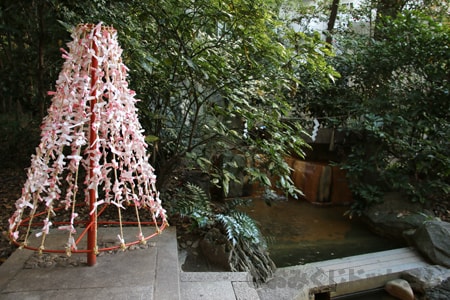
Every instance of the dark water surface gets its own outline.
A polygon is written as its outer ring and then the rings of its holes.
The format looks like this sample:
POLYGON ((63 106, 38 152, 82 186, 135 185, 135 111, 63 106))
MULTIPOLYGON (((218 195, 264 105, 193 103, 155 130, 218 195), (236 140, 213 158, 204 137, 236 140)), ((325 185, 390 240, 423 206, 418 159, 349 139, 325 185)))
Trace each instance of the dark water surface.
POLYGON ((346 206, 318 206, 305 201, 291 199, 284 201, 278 201, 269 206, 261 198, 255 198, 250 206, 244 210, 259 223, 262 232, 268 240, 270 255, 278 267, 283 267, 362 254, 393 249, 406 246, 402 241, 394 241, 381 238, 370 232, 366 226, 357 218, 350 219, 343 214, 350 208, 346 206))
POLYGON ((341 296, 331 299, 340 300, 395 300, 398 298, 393 297, 383 290, 378 290, 376 291, 369 291, 357 293, 350 295, 341 296))

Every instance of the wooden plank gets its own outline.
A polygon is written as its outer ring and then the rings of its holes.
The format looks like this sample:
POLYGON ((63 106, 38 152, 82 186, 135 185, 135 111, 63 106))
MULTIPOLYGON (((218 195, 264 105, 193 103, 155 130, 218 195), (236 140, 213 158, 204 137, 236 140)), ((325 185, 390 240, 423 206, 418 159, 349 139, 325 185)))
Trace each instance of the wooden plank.
POLYGON ((373 258, 382 257, 387 257, 400 254, 408 254, 415 253, 410 249, 412 248, 401 248, 397 249, 389 250, 384 251, 364 254, 341 258, 334 259, 315 263, 311 263, 317 267, 319 267, 322 265, 328 265, 339 264, 343 262, 351 262, 365 260, 373 258))
POLYGON ((336 284, 336 290, 331 293, 332 297, 348 294, 356 292, 378 288, 383 287, 385 283, 389 281, 400 277, 400 274, 405 271, 423 267, 428 265, 426 262, 422 261, 421 262, 411 263, 402 265, 394 266, 379 273, 369 273, 361 274, 355 273, 351 274, 347 274, 347 278, 346 276, 340 277, 335 276, 334 278, 330 277, 336 284))
POLYGON ((332 166, 332 179, 330 193, 331 193, 330 197, 330 201, 334 204, 347 204, 353 202, 353 196, 348 183, 346 176, 346 171, 341 169, 339 166, 332 166))

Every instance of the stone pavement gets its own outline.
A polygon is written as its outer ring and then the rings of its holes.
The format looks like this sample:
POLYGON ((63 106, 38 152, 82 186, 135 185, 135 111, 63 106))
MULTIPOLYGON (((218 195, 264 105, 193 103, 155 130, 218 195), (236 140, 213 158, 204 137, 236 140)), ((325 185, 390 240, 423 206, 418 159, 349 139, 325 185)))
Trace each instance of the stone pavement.
MULTIPOLYGON (((66 300, 77 299, 163 299, 172 300, 179 299, 178 260, 176 234, 175 228, 169 227, 156 237, 149 240, 149 246, 145 249, 128 250, 110 254, 102 253, 97 259, 96 265, 90 267, 85 264, 76 265, 34 268, 23 268, 38 254, 29 250, 16 250, 10 258, 0 266, 0 299, 11 300, 23 299, 27 300, 62 299, 66 300)), ((47 236, 46 248, 51 250, 54 245, 64 245, 68 237, 56 231, 47 236)), ((111 242, 117 239, 117 228, 99 228, 98 233, 99 244, 103 241, 111 242)), ((131 237, 136 235, 135 229, 130 227, 124 227, 125 240, 132 241, 131 237)), ((71 262, 84 261, 86 254, 72 254, 71 262)))
MULTIPOLYGON (((346 288, 345 292, 351 292, 351 280, 364 284, 364 288, 373 288, 369 285, 381 285, 387 274, 390 278, 405 269, 413 269, 427 264, 410 248, 399 249, 395 251, 348 258, 277 269, 274 278, 262 286, 257 288, 252 285, 250 277, 244 272, 183 272, 179 266, 176 232, 176 228, 168 227, 159 235, 148 241, 149 246, 142 249, 119 251, 110 254, 102 252, 97 259, 96 265, 90 267, 85 264, 85 254, 73 254, 69 262, 64 260, 65 255, 43 254, 53 258, 62 259, 65 264, 57 265, 40 257, 40 263, 50 267, 33 267, 33 263, 39 255, 29 250, 16 250, 10 258, 0 266, 0 300, 60 300, 72 300, 85 298, 100 300, 144 299, 153 300, 196 300, 200 299, 211 300, 259 300, 286 299, 307 300, 314 299, 314 293, 336 294, 341 286, 346 288), (386 262, 383 269, 368 269, 368 266, 381 266, 387 257, 392 257, 391 262, 386 262), (394 271, 392 261, 396 261, 403 256, 405 261, 394 271)), ((103 242, 111 243, 117 240, 117 228, 99 228, 98 233, 99 246, 103 242)), ((66 238, 57 231, 47 236, 46 247, 51 250, 58 244, 64 245, 66 238)), ((125 241, 131 241, 136 235, 136 229, 132 227, 124 227, 125 241)))
MULTIPOLYGON (((41 264, 49 263, 49 267, 33 267, 32 263, 39 255, 31 250, 17 250, 0 267, 0 300, 44 300, 48 299, 57 300, 87 299, 106 300, 138 299, 173 300, 206 299, 210 300, 243 299, 248 300, 259 299, 256 290, 247 282, 249 278, 246 273, 222 273, 214 272, 208 273, 182 272, 179 267, 176 233, 176 228, 168 227, 159 235, 148 241, 149 246, 143 249, 120 251, 110 254, 102 252, 97 259, 96 265, 90 267, 86 265, 86 254, 72 254, 68 263, 64 266, 52 264, 51 260, 65 257, 65 254, 51 254, 43 253, 44 257, 54 257, 50 259, 40 259, 41 264)), ((57 231, 53 231, 47 236, 46 249, 56 249, 58 245, 64 245, 68 237, 57 231)), ((98 244, 105 242, 110 243, 117 240, 117 228, 98 228, 98 244)), ((125 226, 124 231, 125 240, 131 242, 136 235, 135 228, 125 226)))

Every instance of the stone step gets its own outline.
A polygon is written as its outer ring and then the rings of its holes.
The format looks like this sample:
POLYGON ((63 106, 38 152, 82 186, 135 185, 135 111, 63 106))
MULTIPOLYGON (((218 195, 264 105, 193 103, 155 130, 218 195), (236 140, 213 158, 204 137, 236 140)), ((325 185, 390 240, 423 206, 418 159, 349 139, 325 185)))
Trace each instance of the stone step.
POLYGON ((252 283, 251 277, 245 272, 180 272, 180 287, 182 298, 182 300, 195 300, 199 299, 218 300, 258 300, 260 299, 256 290, 252 283))
POLYGON ((156 274, 154 288, 154 295, 153 299, 157 300, 159 299, 178 300, 182 299, 180 292, 179 264, 177 238, 175 226, 164 229, 163 233, 155 237, 156 243, 160 242, 160 245, 164 245, 164 247, 158 248, 158 253, 156 267, 156 274))
MULTIPOLYGON (((0 267, 0 299, 4 300, 27 299, 63 299, 67 300, 86 299, 111 300, 128 299, 152 299, 177 300, 181 299, 180 290, 176 228, 168 227, 161 233, 148 241, 148 248, 142 249, 120 251, 110 254, 102 252, 94 266, 86 266, 82 264, 77 266, 63 266, 27 268, 27 262, 34 258, 36 253, 27 249, 17 250, 0 267)), ((47 237, 45 245, 49 249, 65 244, 67 240, 67 235, 57 230, 51 232, 47 237)), ((100 227, 98 231, 98 243, 113 241, 117 242, 117 228, 106 228, 100 227)), ((136 238, 136 227, 123 227, 123 233, 126 240, 131 241, 136 238)), ((72 254, 71 259, 85 260, 86 254, 72 254)), ((35 242, 30 238, 30 244, 35 242)))

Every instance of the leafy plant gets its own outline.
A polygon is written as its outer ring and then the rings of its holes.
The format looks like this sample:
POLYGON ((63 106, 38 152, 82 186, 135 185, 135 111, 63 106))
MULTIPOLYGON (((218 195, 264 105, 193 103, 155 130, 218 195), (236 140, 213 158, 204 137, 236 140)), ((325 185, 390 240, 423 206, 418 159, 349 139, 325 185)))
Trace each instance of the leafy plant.
POLYGON ((189 167, 202 168, 227 195, 231 182, 242 180, 234 175, 233 170, 242 157, 248 158, 242 166, 250 181, 260 181, 265 185, 271 184, 269 178, 279 178, 278 185, 292 195, 299 194, 288 177, 290 172, 282 157, 293 153, 303 157, 303 148, 307 146, 299 134, 304 129, 297 123, 287 123, 283 121, 292 111, 291 98, 296 86, 302 85, 302 77, 294 75, 311 73, 316 86, 330 81, 329 76, 336 74, 323 57, 331 54, 327 47, 318 37, 296 33, 290 28, 290 24, 284 23, 265 1, 221 1, 147 0, 105 4, 103 11, 89 5, 89 12, 80 2, 61 5, 60 11, 66 23, 73 24, 101 19, 117 28, 127 64, 130 68, 131 84, 139 93, 141 121, 151 139, 152 164, 157 168, 159 189, 164 192, 179 164, 190 160, 189 167), (270 134, 270 140, 244 136, 244 122, 250 132, 263 125, 270 134), (257 161, 252 159, 258 155, 264 158, 264 164, 256 165, 257 161), (230 159, 223 160, 222 156, 232 154, 230 159), (219 161, 224 161, 224 165, 216 165, 219 161))
POLYGON ((183 217, 189 217, 192 221, 194 227, 200 228, 204 228, 213 224, 213 219, 212 217, 214 214, 210 201, 206 193, 203 189, 196 185, 187 182, 186 188, 179 191, 176 195, 176 200, 171 202, 174 202, 174 211, 171 213, 179 213, 183 217))
POLYGON ((19 102, 23 110, 40 112, 36 117, 41 120, 49 99, 44 96, 51 87, 59 70, 61 60, 59 50, 69 38, 67 30, 81 23, 96 23, 100 21, 117 28, 119 41, 124 51, 122 56, 130 71, 130 83, 140 99, 140 120, 146 131, 152 163, 158 174, 158 188, 164 193, 180 163, 190 159, 190 166, 202 168, 227 195, 232 181, 241 181, 234 172, 236 163, 246 156, 246 164, 237 166, 243 168, 250 181, 259 181, 266 185, 272 184, 268 178, 279 178, 277 185, 293 196, 299 193, 289 178, 289 170, 281 157, 294 153, 301 157, 306 146, 300 134, 304 129, 296 122, 285 123, 284 119, 290 115, 293 105, 292 99, 300 86, 303 91, 330 83, 337 74, 324 59, 332 53, 317 35, 308 35, 292 31, 291 22, 279 17, 280 1, 240 1, 135 0, 114 2, 101 0, 86 1, 46 0, 29 6, 19 1, 7 1, 1 5, 2 20, 0 53, 5 69, 1 83, 8 109, 15 111, 14 103, 19 102), (250 132, 264 125, 271 139, 244 138, 244 122, 250 132), (18 61, 24 69, 31 65, 39 65, 38 77, 26 70, 18 69, 18 61), (22 11, 33 18, 20 19, 9 11, 22 11), (222 165, 215 164, 222 155, 234 154, 222 165), (253 158, 258 155, 264 158, 263 165, 253 158), (42 45, 38 50, 31 45, 42 45))
POLYGON ((354 211, 359 212, 367 206, 380 200, 383 193, 394 190, 400 191, 409 196, 412 201, 444 201, 448 199, 450 184, 450 168, 448 135, 450 134, 448 120, 449 100, 448 66, 450 62, 448 51, 449 28, 443 24, 449 23, 444 15, 425 14, 421 11, 404 9, 399 15, 383 19, 382 25, 377 30, 382 39, 375 40, 368 36, 361 36, 351 32, 336 38, 340 55, 329 60, 341 74, 333 87, 326 89, 310 98, 303 105, 313 116, 325 118, 329 123, 346 128, 349 135, 347 139, 346 158, 343 162, 343 168, 348 170, 349 181, 357 198, 354 211))
POLYGON ((210 201, 205 191, 201 188, 188 182, 185 187, 179 190, 175 197, 173 209, 183 217, 188 217, 195 228, 206 229, 214 227, 223 231, 226 235, 229 241, 229 248, 231 249, 230 264, 231 269, 235 271, 249 271, 253 276, 255 281, 259 283, 267 280, 272 274, 275 268, 274 264, 267 253, 267 245, 255 221, 243 212, 237 210, 238 206, 248 205, 249 200, 235 199, 228 201, 220 205, 210 201))

